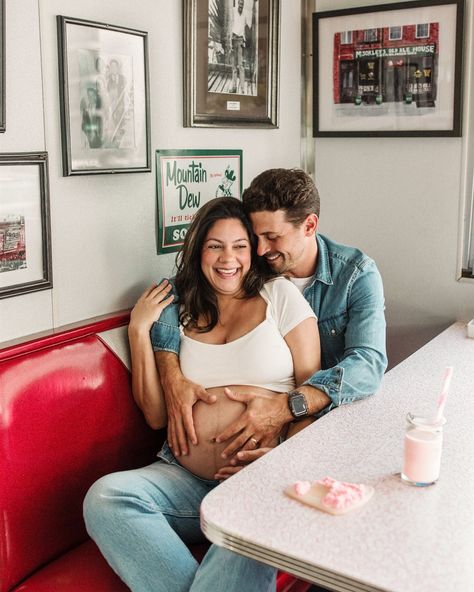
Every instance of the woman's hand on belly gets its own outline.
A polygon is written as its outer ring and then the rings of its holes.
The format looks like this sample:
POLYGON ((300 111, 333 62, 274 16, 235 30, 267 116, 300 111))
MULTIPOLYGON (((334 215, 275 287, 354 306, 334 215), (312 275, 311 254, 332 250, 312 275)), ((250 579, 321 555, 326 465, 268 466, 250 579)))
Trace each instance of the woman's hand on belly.
POLYGON ((216 474, 214 478, 218 480, 225 480, 243 469, 249 464, 260 458, 273 449, 275 447, 267 447, 263 448, 259 448, 252 450, 239 451, 230 462, 230 465, 221 467, 216 474))

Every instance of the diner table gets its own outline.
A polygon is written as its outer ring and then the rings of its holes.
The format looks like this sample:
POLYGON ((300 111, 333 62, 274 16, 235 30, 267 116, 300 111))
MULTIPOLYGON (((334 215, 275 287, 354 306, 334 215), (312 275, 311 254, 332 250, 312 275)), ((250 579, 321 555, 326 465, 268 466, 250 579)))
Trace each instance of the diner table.
POLYGON ((333 591, 448 592, 474 592, 474 340, 467 337, 465 324, 457 322, 444 331, 386 374, 377 393, 363 400, 336 408, 263 457, 221 484, 206 496, 201 507, 201 524, 206 537, 214 543, 288 572, 333 591), (417 487, 405 483, 400 478, 403 456, 403 444, 407 412, 430 416, 435 415, 446 366, 454 366, 454 372, 444 414, 446 418, 440 478, 433 486, 417 487), (283 489, 300 480, 315 481, 326 476, 347 482, 369 484, 375 488, 374 495, 367 504, 345 515, 334 516, 305 505, 286 496, 283 489))

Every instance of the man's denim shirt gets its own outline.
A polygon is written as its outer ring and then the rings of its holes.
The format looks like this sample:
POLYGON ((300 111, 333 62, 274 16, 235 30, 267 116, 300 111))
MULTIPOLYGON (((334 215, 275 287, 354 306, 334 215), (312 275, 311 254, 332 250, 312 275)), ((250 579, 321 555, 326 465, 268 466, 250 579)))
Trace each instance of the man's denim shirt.
MULTIPOLYGON (((333 408, 369 396, 377 390, 387 365, 385 338, 384 296, 381 277, 373 260, 357 249, 336 243, 322 235, 317 235, 318 251, 317 267, 312 282, 304 289, 304 295, 317 316, 321 343, 321 360, 322 368, 305 382, 328 394, 331 402, 318 416, 325 414, 333 408)), ((179 354, 180 336, 178 325, 178 308, 175 304, 166 308, 151 330, 152 345, 155 351, 170 351, 179 354)))

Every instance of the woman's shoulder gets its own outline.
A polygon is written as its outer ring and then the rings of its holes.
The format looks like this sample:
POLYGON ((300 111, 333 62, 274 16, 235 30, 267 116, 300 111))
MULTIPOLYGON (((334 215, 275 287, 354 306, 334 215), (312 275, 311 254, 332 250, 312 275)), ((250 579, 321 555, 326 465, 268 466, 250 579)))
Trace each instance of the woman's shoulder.
POLYGON ((261 293, 262 297, 269 303, 267 314, 275 320, 282 335, 284 336, 299 323, 307 318, 316 316, 310 305, 296 286, 289 280, 283 277, 278 277, 270 281, 266 282, 261 293))
POLYGON ((299 290, 290 280, 283 276, 278 276, 265 282, 261 292, 269 298, 269 299, 281 297, 287 297, 300 299, 304 298, 299 290))

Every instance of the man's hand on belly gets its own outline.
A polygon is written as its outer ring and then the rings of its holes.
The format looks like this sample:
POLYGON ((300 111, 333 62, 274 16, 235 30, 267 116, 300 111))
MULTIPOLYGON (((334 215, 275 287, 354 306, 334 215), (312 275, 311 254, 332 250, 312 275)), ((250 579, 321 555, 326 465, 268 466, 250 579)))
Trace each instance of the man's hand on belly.
POLYGON ((177 356, 168 352, 156 352, 158 368, 165 398, 168 418, 167 435, 169 445, 175 456, 188 455, 188 438, 194 444, 198 443, 193 420, 192 407, 199 399, 210 404, 216 402, 216 397, 210 394, 201 386, 185 378, 181 372, 177 356))
POLYGON ((246 404, 246 409, 237 420, 233 422, 216 438, 216 442, 223 442, 229 439, 234 438, 222 453, 222 458, 228 458, 240 450, 253 450, 270 446, 279 435, 284 425, 293 419, 289 411, 286 393, 282 394, 277 393, 267 394, 244 393, 244 394, 235 393, 229 389, 225 389, 225 393, 231 399, 246 404))

